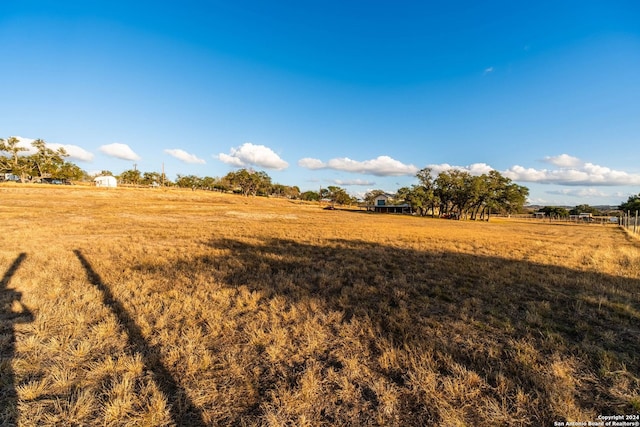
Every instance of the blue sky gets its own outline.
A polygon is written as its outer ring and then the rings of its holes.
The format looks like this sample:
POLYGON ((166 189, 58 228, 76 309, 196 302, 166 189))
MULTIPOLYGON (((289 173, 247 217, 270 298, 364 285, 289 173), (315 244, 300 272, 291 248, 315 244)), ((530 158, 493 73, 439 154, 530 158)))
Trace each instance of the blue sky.
POLYGON ((351 1, 119 1, 14 0, 0 3, 0 137, 42 138, 53 146, 65 146, 76 163, 87 171, 110 170, 117 174, 136 165, 141 171, 160 171, 163 164, 170 179, 177 174, 221 176, 240 166, 266 171, 276 182, 315 190, 321 186, 340 185, 356 196, 377 188, 389 191, 416 183, 415 171, 428 166, 437 172, 452 166, 480 174, 494 168, 529 189, 532 204, 617 204, 640 192, 640 4, 632 1, 503 2, 351 1))

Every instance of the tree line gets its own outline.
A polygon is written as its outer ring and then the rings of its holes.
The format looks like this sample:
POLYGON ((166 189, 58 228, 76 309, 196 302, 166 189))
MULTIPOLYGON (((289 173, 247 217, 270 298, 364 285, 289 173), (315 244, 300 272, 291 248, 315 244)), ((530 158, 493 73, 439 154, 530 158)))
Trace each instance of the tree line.
MULTIPOLYGON (((435 176, 431 168, 423 168, 416 174, 418 184, 398 189, 392 198, 393 203, 409 205, 417 215, 477 220, 488 218, 491 213, 513 214, 522 210, 529 194, 528 188, 515 183, 495 170, 478 176, 465 171, 453 169, 441 172, 435 176)), ((221 178, 215 177, 178 174, 175 181, 171 181, 164 173, 140 171, 134 168, 115 175, 109 171, 102 171, 100 175, 114 175, 120 184, 140 186, 167 186, 238 193, 247 196, 271 196, 310 201, 327 201, 333 204, 344 205, 355 205, 359 201, 340 186, 328 186, 317 191, 301 191, 299 187, 274 183, 268 173, 244 168, 230 172, 221 178)), ((55 179, 73 181, 91 180, 90 176, 74 163, 65 160, 68 155, 63 148, 51 150, 41 138, 32 142, 33 154, 25 155, 26 148, 22 147, 18 138, 10 137, 0 140, 0 172, 9 173, 22 182, 40 182, 55 179)), ((600 213, 587 205, 580 205, 572 210, 560 207, 545 207, 541 210, 550 216, 562 217, 580 213, 600 213)), ((640 194, 631 197, 619 206, 619 210, 630 211, 640 210, 640 194)), ((372 204, 376 196, 387 193, 382 190, 372 190, 365 194, 364 200, 365 204, 372 204)))
POLYGON ((81 180, 85 174, 83 170, 73 163, 66 161, 65 158, 69 156, 63 148, 53 150, 47 147, 44 140, 38 139, 32 142, 35 153, 28 156, 23 153, 30 150, 19 145, 20 140, 14 137, 10 137, 6 140, 0 138, 0 152, 7 153, 4 155, 0 155, 0 171, 14 175, 21 182, 40 182, 53 179, 68 180, 81 180))
MULTIPOLYGON (((587 204, 582 204, 570 209, 565 207, 557 206, 544 206, 537 212, 543 212, 547 217, 560 219, 585 213, 591 214, 594 216, 601 216, 605 215, 620 216, 620 212, 612 212, 609 210, 602 210, 587 204)), ((639 194, 630 196, 627 201, 618 205, 616 210, 632 214, 640 210, 640 192, 639 194)))
MULTIPOLYGON (((514 183, 508 178, 503 176, 497 171, 493 170, 488 173, 477 176, 465 171, 453 169, 441 172, 435 177, 431 168, 425 168, 416 173, 419 183, 410 187, 401 187, 393 197, 394 203, 405 203, 411 206, 412 210, 422 216, 430 215, 458 219, 488 219, 491 213, 500 213, 511 214, 521 211, 529 194, 528 188, 514 183)), ((381 189, 365 194, 365 201, 371 205, 373 199, 382 193, 381 189)))

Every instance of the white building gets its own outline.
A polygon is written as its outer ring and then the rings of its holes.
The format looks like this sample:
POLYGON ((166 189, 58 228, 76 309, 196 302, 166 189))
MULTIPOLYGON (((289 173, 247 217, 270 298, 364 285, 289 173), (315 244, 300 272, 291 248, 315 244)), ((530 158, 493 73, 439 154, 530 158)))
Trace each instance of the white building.
POLYGON ((111 176, 99 176, 95 178, 94 179, 94 180, 96 187, 102 187, 113 188, 117 187, 117 181, 115 177, 111 176))

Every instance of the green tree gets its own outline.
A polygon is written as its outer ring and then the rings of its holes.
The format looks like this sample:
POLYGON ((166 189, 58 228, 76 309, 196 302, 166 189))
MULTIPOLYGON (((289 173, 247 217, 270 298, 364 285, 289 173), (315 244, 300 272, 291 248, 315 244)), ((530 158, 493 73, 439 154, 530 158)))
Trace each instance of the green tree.
POLYGON ((8 154, 7 156, 0 156, 0 167, 4 172, 8 172, 20 177, 21 182, 26 182, 28 178, 28 173, 30 168, 26 157, 20 154, 25 151, 28 149, 19 145, 20 141, 17 137, 10 137, 6 140, 0 138, 0 152, 4 152, 8 154))
POLYGON ((435 208, 438 203, 440 203, 440 198, 436 191, 436 183, 432 174, 433 172, 431 168, 422 168, 416 175, 419 181, 419 188, 414 186, 413 191, 412 199, 420 204, 425 216, 428 208, 430 208, 432 217, 435 216, 435 208))
POLYGON ((600 215, 601 213, 598 209, 587 204, 582 204, 576 206, 569 211, 570 216, 571 215, 578 215, 582 213, 590 213, 593 215, 600 215))
POLYGON ((194 189, 202 187, 203 180, 199 177, 194 175, 188 175, 184 176, 179 174, 175 182, 175 185, 182 188, 190 188, 194 189))
POLYGON ((320 200, 320 196, 318 192, 312 191, 304 191, 300 196, 301 200, 308 201, 318 201, 320 200))
POLYGON ((157 172, 144 172, 140 181, 141 185, 154 186, 159 186, 161 182, 161 174, 157 172))
POLYGON ((141 178, 141 173, 139 170, 135 169, 131 169, 123 172, 119 175, 119 179, 121 183, 126 184, 138 185, 140 183, 142 176, 141 178))
MULTIPOLYGON (((510 179, 503 176, 497 171, 493 170, 486 174, 484 174, 477 178, 484 183, 479 187, 480 193, 476 195, 476 199, 482 203, 481 218, 486 214, 488 220, 492 211, 504 213, 509 215, 518 212, 522 210, 529 194, 528 188, 514 183, 510 179)), ((472 215, 472 219, 476 219, 477 210, 472 215)))
POLYGON ((244 169, 228 173, 223 179, 228 182, 231 188, 236 188, 245 196, 254 195, 268 195, 271 190, 271 179, 267 173, 263 171, 256 172, 244 169))
POLYGON ((498 208, 509 214, 517 213, 522 211, 529 195, 529 188, 513 183, 509 183, 504 189, 502 193, 502 197, 498 199, 498 208))
POLYGON ((546 216, 548 216, 552 218, 565 218, 569 216, 569 212, 566 208, 554 206, 544 206, 540 211, 540 212, 544 212, 546 216))
POLYGON ((328 195, 328 199, 334 204, 345 205, 353 203, 353 198, 347 193, 345 189, 337 186, 327 186, 328 195))
POLYGON ((68 156, 66 152, 62 147, 55 151, 47 147, 45 141, 41 139, 36 139, 31 145, 38 151, 28 158, 32 170, 31 173, 35 177, 37 174, 37 179, 48 178, 53 178, 64 163, 64 158, 68 156))
POLYGON ((473 197, 473 176, 468 172, 455 169, 451 169, 446 171, 441 172, 435 180, 435 187, 434 192, 440 203, 440 214, 449 215, 459 219, 467 210, 472 205, 473 197))
POLYGON ((637 195, 633 195, 628 198, 627 202, 621 204, 618 208, 621 210, 626 212, 629 211, 631 212, 640 211, 640 193, 637 195))
POLYGON ((432 217, 433 215, 433 207, 431 203, 433 199, 429 197, 429 195, 425 187, 421 185, 414 185, 410 188, 404 187, 398 190, 398 197, 402 197, 404 201, 410 205, 413 212, 414 212, 421 216, 425 216, 428 214, 429 208, 432 208, 432 217))
POLYGON ((215 178, 207 176, 205 176, 205 177, 201 179, 201 185, 203 189, 209 190, 213 190, 218 182, 219 181, 215 178))
POLYGON ((57 178, 65 179, 69 181, 79 181, 83 180, 86 175, 85 171, 75 164, 70 162, 64 162, 61 166, 56 173, 57 178))
POLYGON ((300 188, 297 186, 287 186, 285 190, 285 197, 292 199, 299 199, 301 194, 300 188))

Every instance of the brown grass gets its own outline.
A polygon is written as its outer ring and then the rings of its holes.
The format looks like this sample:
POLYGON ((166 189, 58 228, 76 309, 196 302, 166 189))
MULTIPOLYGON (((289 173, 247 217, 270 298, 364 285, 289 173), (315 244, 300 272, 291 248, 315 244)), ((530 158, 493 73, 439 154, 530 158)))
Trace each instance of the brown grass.
POLYGON ((490 223, 461 222, 347 211, 324 211, 314 204, 202 192, 13 185, 0 187, 0 264, 1 380, 0 425, 428 425, 548 425, 561 420, 594 421, 598 414, 637 413, 640 408, 640 244, 616 227, 595 225, 556 225, 495 219, 490 223))

